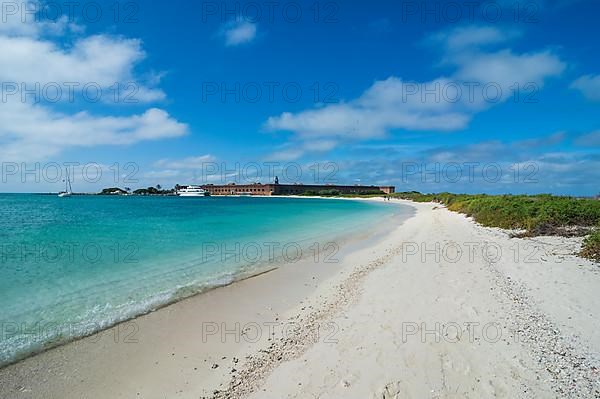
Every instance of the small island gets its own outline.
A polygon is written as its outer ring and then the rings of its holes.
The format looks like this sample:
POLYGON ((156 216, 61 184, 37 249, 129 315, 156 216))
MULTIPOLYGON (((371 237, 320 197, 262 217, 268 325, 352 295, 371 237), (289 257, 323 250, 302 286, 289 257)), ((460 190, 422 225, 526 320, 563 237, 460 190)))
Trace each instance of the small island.
POLYGON ((156 186, 152 187, 142 188, 133 190, 128 187, 123 188, 115 187, 105 188, 100 191, 97 195, 126 195, 147 196, 151 195, 166 196, 176 196, 178 190, 181 186, 177 185, 171 189, 163 189, 160 184, 156 186))

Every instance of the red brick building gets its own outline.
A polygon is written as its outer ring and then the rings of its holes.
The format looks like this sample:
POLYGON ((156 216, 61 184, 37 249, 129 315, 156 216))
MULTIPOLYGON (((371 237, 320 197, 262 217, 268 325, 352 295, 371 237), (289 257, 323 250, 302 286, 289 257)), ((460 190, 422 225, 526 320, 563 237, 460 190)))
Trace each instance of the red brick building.
POLYGON ((343 194, 359 194, 372 193, 380 191, 386 194, 390 194, 395 192, 395 186, 379 186, 339 185, 315 185, 293 184, 248 184, 238 185, 233 183, 226 185, 215 185, 209 184, 200 186, 214 196, 223 195, 253 195, 260 196, 283 195, 292 195, 313 194, 318 195, 319 192, 335 190, 343 194))

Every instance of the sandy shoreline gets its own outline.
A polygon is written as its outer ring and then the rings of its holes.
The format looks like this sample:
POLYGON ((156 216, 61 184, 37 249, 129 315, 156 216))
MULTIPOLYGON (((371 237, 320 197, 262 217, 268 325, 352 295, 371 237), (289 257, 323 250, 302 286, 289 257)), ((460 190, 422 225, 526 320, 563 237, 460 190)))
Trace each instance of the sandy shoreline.
MULTIPOLYGON (((159 378, 165 373, 161 367, 156 368, 157 375, 148 372, 148 367, 171 362, 178 342, 186 342, 179 352, 193 353, 194 357, 184 355, 194 372, 193 376, 202 378, 202 386, 197 388, 204 394, 211 392, 226 381, 229 375, 225 367, 213 369, 213 364, 221 364, 225 354, 236 353, 246 346, 249 353, 268 344, 267 330, 280 319, 279 314, 298 304, 313 291, 318 283, 337 273, 344 264, 344 257, 354 251, 387 234, 393 226, 383 224, 343 237, 330 237, 339 249, 321 247, 318 255, 312 252, 296 263, 271 266, 269 270, 167 305, 154 311, 100 332, 32 356, 0 370, 0 397, 11 397, 17 393, 21 397, 105 397, 129 397, 146 392, 145 397, 152 397, 157 388, 151 385, 144 389, 146 377, 159 378), (227 329, 258 322, 263 330, 260 340, 246 340, 238 333, 215 345, 202 337, 203 330, 209 330, 215 324, 227 329), (130 389, 130 379, 137 379, 141 389, 130 389), (115 383, 115 371, 125 378, 115 383), (105 390, 111 384, 115 390, 105 390), (74 384, 73 376, 81 381, 74 384)), ((398 219, 405 218, 406 209, 398 211, 398 219)), ((174 370, 173 381, 176 385, 179 378, 174 370)), ((171 393, 170 382, 164 392, 171 393)))
POLYGON ((325 267, 320 262, 306 261, 299 267, 286 267, 193 297, 82 340, 51 350, 0 370, 0 398, 150 398, 179 397, 326 398, 551 397, 599 397, 600 310, 600 274, 596 264, 573 256, 578 240, 558 238, 510 239, 502 230, 483 228, 464 217, 432 204, 418 204, 394 200, 414 208, 416 213, 404 223, 386 227, 385 233, 369 239, 368 234, 341 250, 339 263, 325 267))

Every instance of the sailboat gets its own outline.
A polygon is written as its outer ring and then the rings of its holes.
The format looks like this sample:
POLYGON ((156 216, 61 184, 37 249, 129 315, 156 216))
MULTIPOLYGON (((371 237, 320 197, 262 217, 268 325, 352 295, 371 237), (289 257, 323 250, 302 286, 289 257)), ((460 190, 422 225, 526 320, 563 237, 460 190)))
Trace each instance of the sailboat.
POLYGON ((58 197, 70 197, 72 194, 72 189, 68 171, 68 169, 66 169, 66 170, 65 191, 58 194, 58 197))

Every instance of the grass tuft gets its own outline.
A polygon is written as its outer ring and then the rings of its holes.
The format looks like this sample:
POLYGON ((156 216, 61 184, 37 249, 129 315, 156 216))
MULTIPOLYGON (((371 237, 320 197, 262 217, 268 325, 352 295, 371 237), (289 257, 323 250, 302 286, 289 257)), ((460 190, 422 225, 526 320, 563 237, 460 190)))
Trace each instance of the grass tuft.
POLYGON ((588 236, 584 241, 583 248, 581 252, 580 251, 580 256, 600 262, 600 230, 598 230, 588 236))

